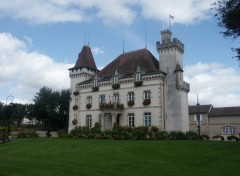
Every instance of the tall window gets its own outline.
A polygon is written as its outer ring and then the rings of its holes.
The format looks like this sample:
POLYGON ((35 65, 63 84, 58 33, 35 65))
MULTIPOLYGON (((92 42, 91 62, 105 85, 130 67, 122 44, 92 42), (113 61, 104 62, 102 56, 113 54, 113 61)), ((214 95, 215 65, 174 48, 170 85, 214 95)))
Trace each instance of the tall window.
POLYGON ((151 113, 144 113, 144 126, 146 127, 150 127, 151 125, 151 113))
POLYGON ((223 135, 224 134, 227 134, 231 135, 235 134, 235 127, 233 126, 224 126, 222 130, 223 135))
POLYGON ((135 75, 135 81, 141 81, 141 70, 139 66, 138 65, 135 75))
POLYGON ((96 77, 93 81, 93 87, 98 87, 98 81, 96 77))
POLYGON ((76 97, 75 101, 75 105, 78 105, 78 99, 76 97))
POLYGON ((128 100, 134 100, 134 92, 128 92, 128 100))
POLYGON ((92 104, 92 96, 88 96, 87 98, 87 102, 85 103, 89 104, 92 104))
POLYGON ((119 103, 119 94, 118 93, 114 93, 113 96, 113 102, 115 103, 119 103))
POLYGON ((134 127, 135 126, 135 122, 134 113, 129 113, 128 116, 128 123, 129 127, 134 127))
POLYGON ((86 126, 90 128, 92 127, 92 116, 91 115, 87 115, 86 118, 86 126))
POLYGON ((146 91, 144 91, 144 99, 150 99, 150 90, 146 91))
POLYGON ((99 98, 99 103, 105 103, 105 95, 100 95, 99 98))
POLYGON ((113 84, 119 84, 119 75, 117 70, 116 70, 113 77, 113 84))

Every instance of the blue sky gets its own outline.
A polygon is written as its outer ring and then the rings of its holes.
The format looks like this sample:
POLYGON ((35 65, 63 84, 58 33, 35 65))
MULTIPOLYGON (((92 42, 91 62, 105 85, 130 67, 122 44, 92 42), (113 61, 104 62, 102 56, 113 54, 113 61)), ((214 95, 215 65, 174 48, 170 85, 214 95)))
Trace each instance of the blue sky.
POLYGON ((8 95, 14 96, 14 102, 20 102, 24 103, 31 102, 36 92, 43 86, 47 86, 57 90, 64 88, 69 88, 70 81, 68 75, 68 68, 75 64, 78 54, 81 50, 84 43, 89 43, 93 53, 97 65, 100 69, 123 52, 123 37, 124 39, 124 50, 129 51, 144 48, 147 42, 147 48, 158 58, 158 54, 156 50, 156 42, 161 40, 160 35, 160 31, 169 28, 169 14, 173 15, 174 19, 171 22, 172 37, 177 38, 183 42, 185 46, 184 61, 184 76, 186 81, 190 83, 191 91, 189 94, 189 104, 196 104, 196 95, 199 94, 200 104, 212 104, 215 106, 239 106, 240 98, 240 91, 238 87, 240 83, 240 71, 239 64, 236 60, 231 58, 235 55, 230 48, 239 46, 239 41, 224 38, 218 33, 222 30, 217 27, 217 22, 213 11, 209 9, 213 0, 171 0, 167 1, 161 0, 134 0, 130 1, 124 0, 26 0, 19 1, 15 0, 10 1, 0 0, 0 91, 0 101, 5 102, 8 95))

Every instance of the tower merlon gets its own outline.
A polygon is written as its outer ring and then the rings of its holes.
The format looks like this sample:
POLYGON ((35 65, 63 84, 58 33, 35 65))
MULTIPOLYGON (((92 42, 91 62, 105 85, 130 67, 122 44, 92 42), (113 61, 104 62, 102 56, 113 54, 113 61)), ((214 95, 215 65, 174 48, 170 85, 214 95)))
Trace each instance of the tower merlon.
POLYGON ((173 38, 173 40, 171 40, 171 36, 172 34, 170 30, 165 30, 161 32, 162 39, 162 43, 159 42, 161 41, 156 42, 156 45, 158 52, 163 52, 161 51, 166 50, 172 48, 177 48, 183 55, 184 51, 184 45, 181 41, 176 38, 173 38))

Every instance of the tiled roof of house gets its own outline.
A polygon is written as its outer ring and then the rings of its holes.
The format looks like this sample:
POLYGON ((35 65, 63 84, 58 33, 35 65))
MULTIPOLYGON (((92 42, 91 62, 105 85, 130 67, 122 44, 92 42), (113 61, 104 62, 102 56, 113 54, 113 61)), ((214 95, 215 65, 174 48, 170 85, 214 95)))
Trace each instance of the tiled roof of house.
MULTIPOLYGON (((212 105, 200 105, 199 108, 199 113, 209 113, 212 108, 212 105)), ((189 106, 189 114, 196 114, 198 112, 198 108, 195 104, 194 106, 189 106)))
POLYGON ((99 75, 104 77, 106 76, 110 76, 114 74, 115 70, 118 70, 119 73, 123 75, 128 75, 133 74, 135 73, 138 66, 147 73, 152 72, 159 72, 160 74, 159 67, 159 62, 152 54, 149 50, 145 49, 139 49, 141 50, 137 50, 129 52, 124 53, 119 56, 105 67, 100 71, 99 75))
POLYGON ((209 117, 220 116, 239 116, 240 118, 240 106, 236 107, 226 107, 216 108, 212 108, 209 114, 209 117))
POLYGON ((85 45, 82 49, 80 53, 79 54, 77 61, 74 67, 69 69, 69 70, 81 68, 86 68, 91 69, 96 71, 97 69, 93 56, 91 50, 89 46, 85 45))

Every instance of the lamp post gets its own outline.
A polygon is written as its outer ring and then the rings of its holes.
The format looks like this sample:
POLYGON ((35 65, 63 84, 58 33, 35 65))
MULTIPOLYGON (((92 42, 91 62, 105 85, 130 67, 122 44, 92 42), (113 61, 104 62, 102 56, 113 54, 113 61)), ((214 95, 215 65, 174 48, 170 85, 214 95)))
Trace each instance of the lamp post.
POLYGON ((198 95, 197 98, 197 131, 199 138, 201 134, 200 123, 200 105, 198 99, 198 95))
POLYGON ((6 106, 9 98, 10 98, 11 104, 13 102, 14 98, 12 95, 10 95, 6 97, 6 106))

